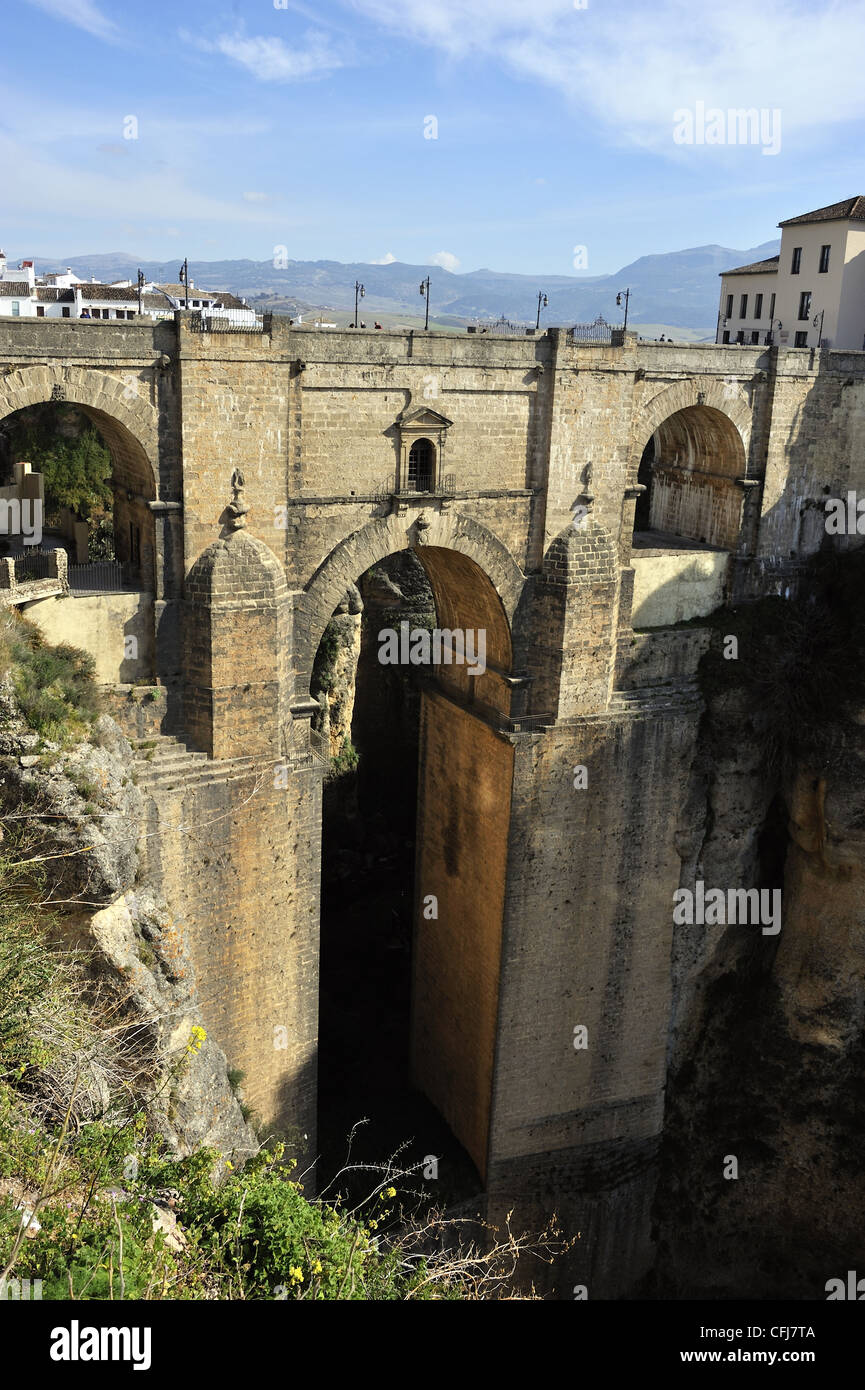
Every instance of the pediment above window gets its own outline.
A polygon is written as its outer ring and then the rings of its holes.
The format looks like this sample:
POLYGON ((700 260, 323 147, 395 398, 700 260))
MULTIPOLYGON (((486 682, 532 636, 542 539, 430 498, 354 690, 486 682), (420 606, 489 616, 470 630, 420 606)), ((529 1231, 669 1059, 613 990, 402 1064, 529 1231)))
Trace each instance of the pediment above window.
POLYGON ((422 406, 402 413, 395 423, 400 430, 408 430, 420 432, 431 430, 438 432, 452 427, 453 421, 436 411, 426 406, 422 406))

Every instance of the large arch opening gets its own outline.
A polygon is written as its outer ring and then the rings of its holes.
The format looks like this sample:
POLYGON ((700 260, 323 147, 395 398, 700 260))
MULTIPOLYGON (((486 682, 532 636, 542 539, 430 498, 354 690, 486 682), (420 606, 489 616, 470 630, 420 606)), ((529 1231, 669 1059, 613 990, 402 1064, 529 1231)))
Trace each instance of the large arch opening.
POLYGON ((735 483, 746 471, 745 449, 739 432, 732 420, 720 410, 706 405, 695 405, 675 411, 658 425, 644 447, 639 466, 637 482, 646 488, 635 508, 634 543, 638 546, 659 545, 664 541, 686 540, 711 547, 729 550, 735 548, 740 533, 743 493, 735 483))
POLYGON ((51 641, 71 643, 94 656, 96 679, 102 684, 151 682, 155 667, 154 599, 157 587, 155 520, 150 503, 157 497, 153 468, 142 444, 121 421, 98 407, 60 398, 36 402, 7 413, 0 421, 0 490, 7 515, 38 516, 38 522, 26 531, 0 533, 0 553, 15 559, 16 582, 59 572, 57 551, 65 551, 65 575, 73 602, 52 596, 26 601, 26 584, 19 590, 23 609, 51 641))
POLYGON ((319 1049, 319 1183, 326 1186, 345 1161, 347 1136, 358 1120, 368 1119, 353 1139, 352 1162, 380 1162, 405 1143, 399 1161, 406 1167, 436 1158, 436 1177, 428 1189, 439 1203, 474 1197, 483 1188, 490 1111, 513 749, 494 730, 498 714, 507 714, 512 657, 509 622, 495 588, 481 567, 467 555, 443 547, 420 546, 384 556, 348 586, 319 643, 310 687, 322 710, 315 722, 329 766, 323 807, 319 1049), (439 633, 438 664, 424 661, 424 633, 432 659, 439 633))
POLYGON ((72 579, 78 566, 107 562, 118 567, 115 579, 120 586, 152 592, 155 588, 155 547, 153 513, 147 505, 156 495, 153 472, 143 448, 125 426, 105 412, 92 406, 52 400, 24 407, 5 416, 0 423, 0 470, 3 487, 13 487, 23 471, 41 477, 40 489, 43 500, 43 538, 49 549, 61 545, 67 550, 72 579))

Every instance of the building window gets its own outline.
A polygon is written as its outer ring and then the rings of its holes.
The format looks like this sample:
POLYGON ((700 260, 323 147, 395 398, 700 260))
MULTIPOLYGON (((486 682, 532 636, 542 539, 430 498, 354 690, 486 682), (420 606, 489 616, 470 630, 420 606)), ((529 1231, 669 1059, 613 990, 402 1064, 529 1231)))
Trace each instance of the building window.
POLYGON ((730 340, 730 334, 728 330, 724 330, 722 340, 723 344, 729 344, 730 340))
POLYGON ((776 296, 773 292, 770 299, 769 319, 770 317, 770 330, 774 320, 776 296))
POLYGON ((61 316, 64 318, 70 318, 70 308, 67 306, 61 308, 61 316))
POLYGON ((794 346, 798 348, 807 347, 807 330, 803 331, 796 331, 795 336, 795 341, 794 346))
POLYGON ((410 491, 423 492, 428 492, 432 490, 434 455, 434 448, 429 439, 419 438, 411 446, 408 459, 408 486, 410 491))
POLYGON ((20 302, 14 299, 11 303, 11 312, 12 316, 20 316, 20 302))
POLYGON ((798 317, 800 321, 809 319, 811 310, 811 292, 802 292, 800 296, 798 317))
POLYGON ((763 294, 758 294, 755 296, 754 317, 757 321, 762 318, 763 299, 763 294))
POLYGON ((819 273, 827 273, 829 269, 830 253, 831 248, 829 244, 821 246, 819 262, 819 273))
POLYGON ((791 268, 791 274, 796 275, 800 273, 802 251, 802 247, 793 248, 791 268))
POLYGON ((739 316, 741 320, 747 317, 747 308, 748 298, 747 294, 742 294, 740 300, 740 307, 739 316))
POLYGON ((45 317, 45 310, 43 305, 36 305, 36 317, 45 317))
POLYGON ((744 331, 740 329, 737 333, 736 343, 743 344, 744 342, 744 331))
POLYGON ((751 333, 751 344, 759 344, 759 331, 754 329, 751 333))
POLYGON ((728 294, 726 304, 725 317, 728 319, 733 316, 733 310, 734 298, 733 294, 728 294))

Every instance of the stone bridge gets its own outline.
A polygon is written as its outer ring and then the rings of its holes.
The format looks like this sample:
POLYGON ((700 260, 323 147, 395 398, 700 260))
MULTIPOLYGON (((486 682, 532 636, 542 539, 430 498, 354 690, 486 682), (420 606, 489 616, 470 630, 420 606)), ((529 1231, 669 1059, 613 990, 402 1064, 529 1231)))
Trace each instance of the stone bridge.
MULTIPOLYGON (((474 1159, 492 1217, 517 1204, 524 1219, 543 1222, 554 1207, 583 1233, 575 1271, 595 1297, 624 1291, 650 1260, 649 1221, 674 1005, 671 986, 672 900, 683 870, 676 844, 702 704, 695 678, 704 633, 681 621, 795 583, 797 564, 820 544, 822 499, 862 484, 865 437, 865 353, 643 343, 628 333, 615 346, 575 342, 560 330, 522 337, 310 330, 267 316, 262 333, 203 334, 182 314, 164 324, 4 321, 0 334, 0 417, 58 398, 81 408, 100 429, 112 453, 117 556, 134 566, 153 632, 131 677, 157 687, 147 709, 124 696, 127 725, 177 742, 175 759, 145 779, 149 794, 142 867, 188 927, 205 1017, 262 1118, 315 1143, 322 762, 310 750, 311 668, 325 626, 351 583, 382 558, 411 547, 427 570, 442 627, 487 630, 485 674, 443 665, 422 699, 411 1049, 413 1075, 474 1159), (426 922, 420 906, 433 893, 439 919, 426 922), (588 1047, 574 1047, 576 1028, 587 1029, 588 1047)), ((74 598, 62 602, 70 640, 75 640, 74 598)))

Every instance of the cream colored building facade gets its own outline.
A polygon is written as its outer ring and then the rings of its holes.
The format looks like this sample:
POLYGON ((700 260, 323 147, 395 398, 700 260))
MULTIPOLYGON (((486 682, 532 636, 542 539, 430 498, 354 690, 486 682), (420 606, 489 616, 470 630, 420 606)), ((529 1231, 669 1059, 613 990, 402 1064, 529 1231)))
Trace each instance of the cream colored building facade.
POLYGON ((814 348, 820 346, 843 350, 865 350, 865 197, 858 196, 779 223, 782 233, 780 255, 723 273, 716 339, 718 343, 757 345, 771 343, 787 347, 814 348))

